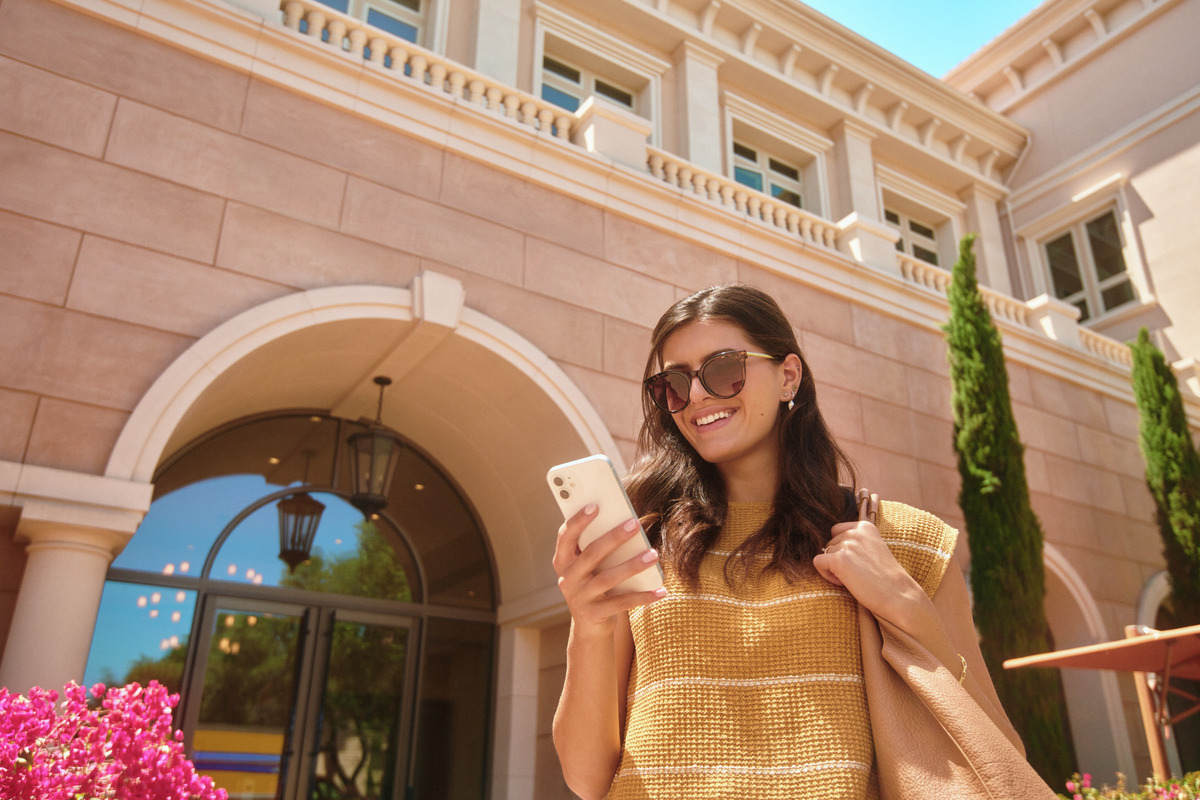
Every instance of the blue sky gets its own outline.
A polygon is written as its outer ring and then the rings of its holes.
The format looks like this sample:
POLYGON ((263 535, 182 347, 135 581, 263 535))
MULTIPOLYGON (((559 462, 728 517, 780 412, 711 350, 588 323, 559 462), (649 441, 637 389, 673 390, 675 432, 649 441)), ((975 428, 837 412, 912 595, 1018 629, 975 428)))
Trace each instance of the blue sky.
POLYGON ((976 4, 959 0, 802 0, 809 6, 936 77, 940 77, 1040 4, 1040 0, 984 0, 976 4))

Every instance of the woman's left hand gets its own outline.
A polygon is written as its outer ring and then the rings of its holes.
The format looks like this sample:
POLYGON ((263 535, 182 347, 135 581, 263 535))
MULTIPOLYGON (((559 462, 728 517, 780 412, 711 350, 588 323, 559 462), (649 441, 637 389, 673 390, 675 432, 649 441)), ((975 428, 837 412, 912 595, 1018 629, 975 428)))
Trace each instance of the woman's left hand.
POLYGON ((873 523, 862 520, 834 525, 831 530, 832 537, 828 545, 814 559, 813 564, 821 576, 834 585, 844 586, 857 601, 878 617, 889 620, 906 629, 932 609, 930 600, 918 583, 901 567, 873 523))

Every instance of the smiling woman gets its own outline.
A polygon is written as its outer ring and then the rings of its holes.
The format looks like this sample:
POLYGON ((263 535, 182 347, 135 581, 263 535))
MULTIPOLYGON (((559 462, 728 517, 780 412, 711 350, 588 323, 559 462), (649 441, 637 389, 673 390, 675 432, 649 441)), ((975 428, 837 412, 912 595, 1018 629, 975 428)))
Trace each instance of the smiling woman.
POLYGON ((876 520, 859 519, 854 503, 854 470, 825 425, 817 403, 815 382, 786 317, 772 298, 748 285, 735 284, 705 289, 672 305, 654 328, 645 373, 639 456, 625 486, 654 548, 608 568, 599 566, 631 536, 623 523, 581 548, 580 535, 597 513, 585 508, 560 527, 553 564, 572 617, 566 678, 554 722, 554 738, 567 782, 580 796, 630 800, 703 797, 869 798, 890 787, 876 758, 870 702, 864 677, 860 608, 894 625, 936 663, 962 703, 976 703, 987 740, 1020 743, 999 706, 975 639, 963 577, 952 556, 958 533, 931 515, 896 502, 882 503, 876 520), (609 590, 656 558, 661 559, 665 588, 617 595, 609 590))

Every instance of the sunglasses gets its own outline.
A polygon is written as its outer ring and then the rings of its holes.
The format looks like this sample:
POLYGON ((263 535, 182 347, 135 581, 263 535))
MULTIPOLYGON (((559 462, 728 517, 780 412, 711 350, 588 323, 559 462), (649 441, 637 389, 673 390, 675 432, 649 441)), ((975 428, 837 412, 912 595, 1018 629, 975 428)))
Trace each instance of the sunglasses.
POLYGON ((705 360, 696 370, 688 371, 671 369, 654 375, 643 382, 651 399, 658 408, 667 413, 678 413, 689 405, 692 379, 697 376, 705 390, 714 397, 728 399, 738 395, 745 383, 745 363, 747 357, 753 357, 780 360, 777 356, 740 350, 719 352, 705 360))

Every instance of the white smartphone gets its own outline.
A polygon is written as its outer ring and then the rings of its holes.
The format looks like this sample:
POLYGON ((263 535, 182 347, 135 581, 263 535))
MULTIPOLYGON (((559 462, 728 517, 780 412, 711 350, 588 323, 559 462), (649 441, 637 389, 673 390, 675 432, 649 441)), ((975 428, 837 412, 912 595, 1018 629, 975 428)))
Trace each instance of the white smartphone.
MULTIPOLYGON (((597 504, 598 514, 581 534, 579 545, 582 549, 600 536, 636 515, 610 459, 601 454, 555 466, 547 472, 547 481, 566 520, 590 503, 597 504)), ((614 594, 654 590, 663 586, 663 576, 660 565, 656 562, 610 590, 614 594)), ((635 557, 651 547, 644 531, 639 528, 638 534, 624 543, 601 563, 601 568, 611 567, 635 557)))

